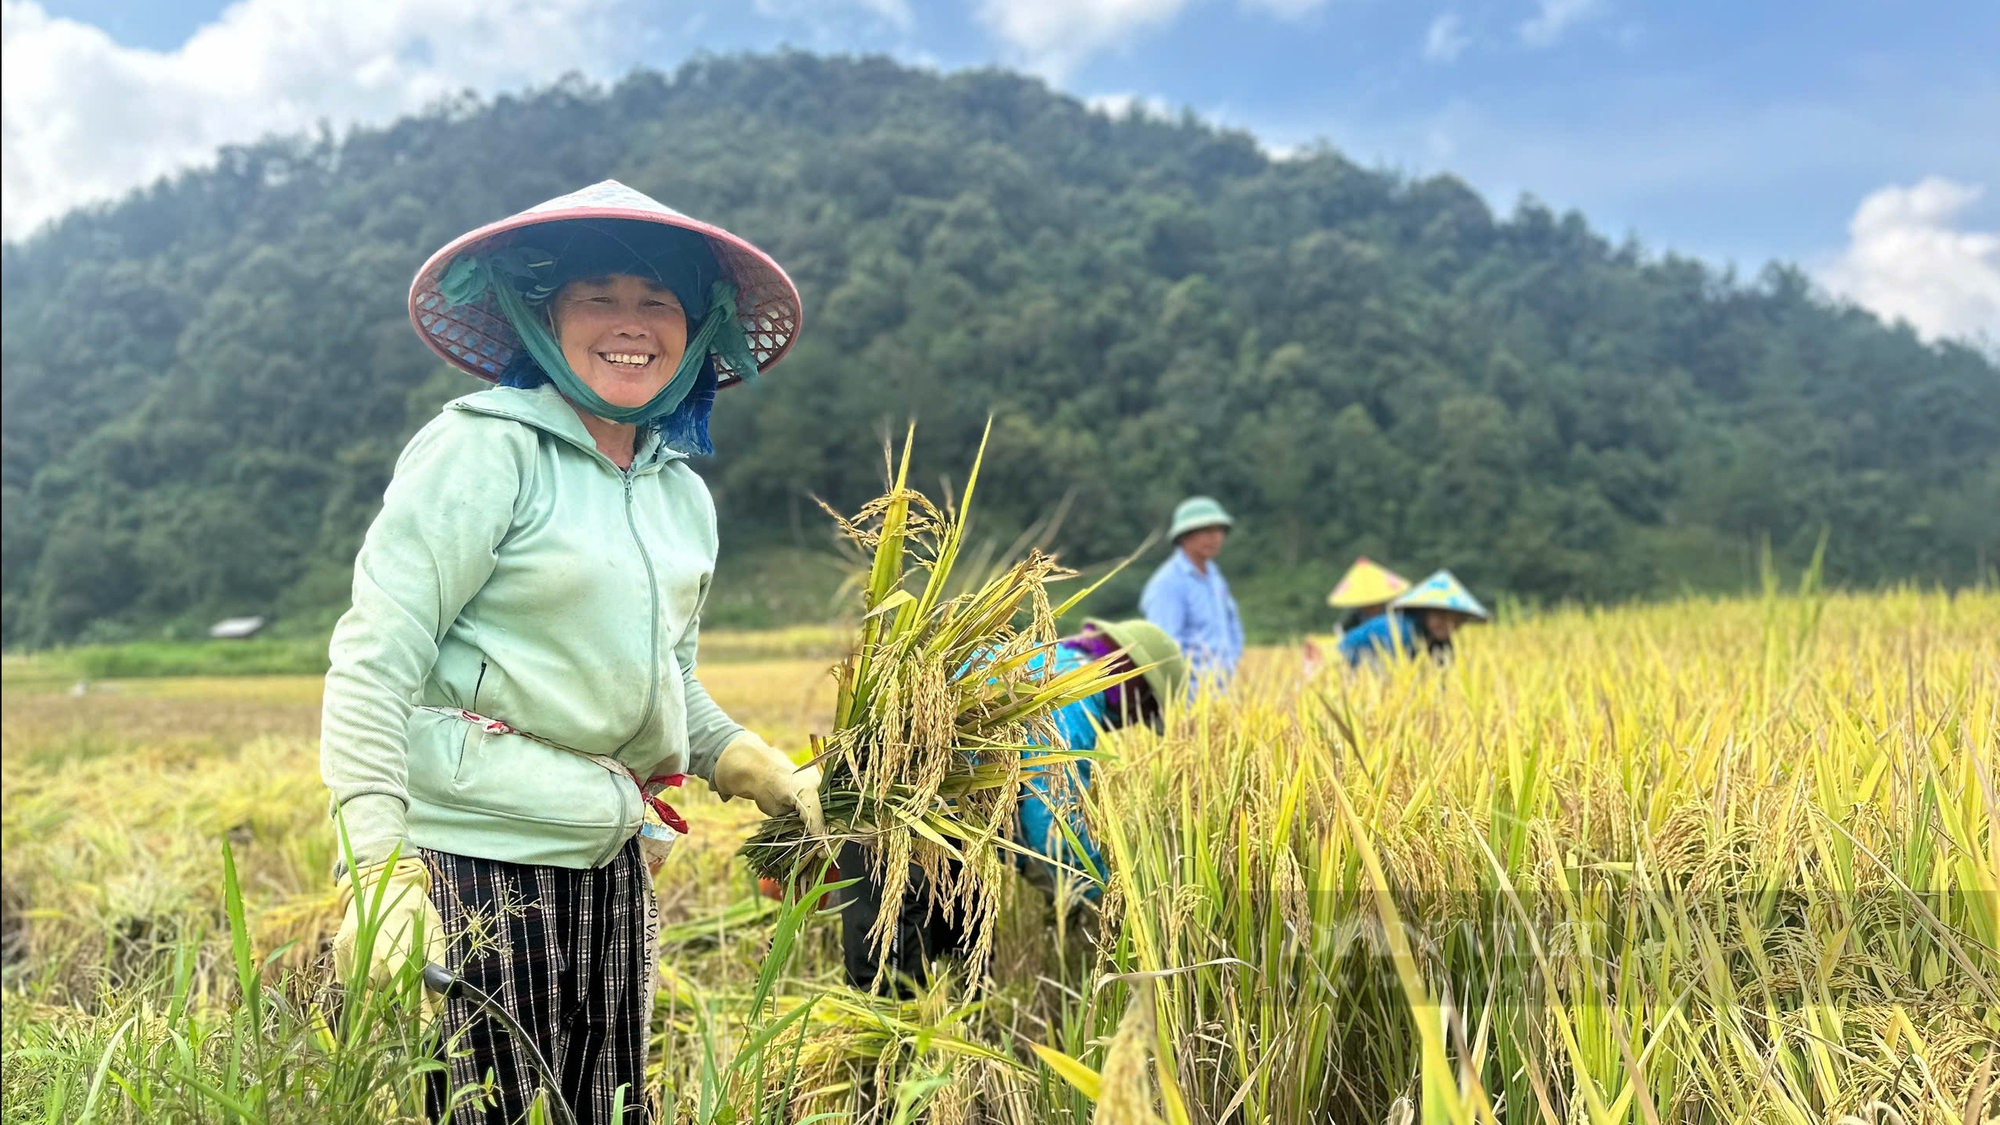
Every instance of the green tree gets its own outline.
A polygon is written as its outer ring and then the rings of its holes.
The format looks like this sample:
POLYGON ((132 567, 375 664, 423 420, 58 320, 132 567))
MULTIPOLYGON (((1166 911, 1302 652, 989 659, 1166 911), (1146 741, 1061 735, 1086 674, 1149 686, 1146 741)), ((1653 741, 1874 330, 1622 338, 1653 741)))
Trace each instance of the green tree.
MULTIPOLYGON (((1002 540, 1066 502, 1059 546, 1080 563, 1125 555, 1190 491, 1218 494, 1242 521, 1226 564, 1259 634, 1324 625, 1323 590, 1359 551, 1413 572, 1449 564, 1483 592, 1590 600, 1734 584, 1759 541, 1801 563, 1825 531, 1831 581, 1971 583, 2000 561, 2000 376, 1991 357, 1959 344, 1932 345, 1818 296, 1799 270, 1776 265, 1748 281, 1601 234, 1528 198, 1501 216, 1458 180, 1367 171, 1324 146, 1274 161, 1247 135, 1186 118, 1107 117, 1030 79, 995 69, 939 76, 886 61, 788 55, 706 59, 598 89, 580 81, 489 101, 466 98, 379 129, 265 141, 5 247, 0 289, 0 490, 4 490, 4 642, 22 646, 198 625, 226 612, 277 612, 289 628, 320 629, 346 598, 348 566, 403 441, 445 401, 479 385, 442 368, 409 331, 403 306, 410 275, 431 251, 461 231, 608 175, 748 235, 783 261, 805 293, 807 326, 791 358, 769 379, 723 396, 714 425, 719 456, 702 462, 727 528, 720 605, 811 603, 729 595, 730 584, 807 571, 757 561, 826 542, 812 496, 849 509, 880 488, 879 441, 919 418, 919 464, 957 471, 989 415, 997 418, 982 532, 1002 540)), ((1132 608, 1137 572, 1098 599, 1106 612, 1132 608)))

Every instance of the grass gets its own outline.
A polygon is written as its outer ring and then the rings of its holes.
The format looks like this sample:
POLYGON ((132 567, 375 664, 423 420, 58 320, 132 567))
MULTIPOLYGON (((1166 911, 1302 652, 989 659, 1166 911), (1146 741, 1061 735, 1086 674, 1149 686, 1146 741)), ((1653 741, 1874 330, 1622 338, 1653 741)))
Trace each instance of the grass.
POLYGON ((225 641, 148 641, 109 645, 87 645, 5 657, 5 677, 9 684, 68 687, 79 681, 162 676, 323 675, 328 666, 325 638, 290 638, 225 641))
MULTIPOLYGON (((671 937, 655 1023, 653 1089, 678 1121, 801 1120, 822 1112, 875 1121, 1461 1122, 1985 1122, 2000 1114, 2000 595, 1912 591, 1827 596, 1813 590, 1526 616, 1466 634, 1450 669, 1413 665, 1386 677, 1308 671, 1296 648, 1253 651, 1237 693, 1180 715, 1166 731, 1115 737, 1088 802, 1113 870, 1101 924, 1054 918, 1039 892, 1010 877, 1002 889, 989 988, 889 1001, 842 990, 833 925, 759 903, 736 851, 756 824, 755 810, 714 802, 696 782, 677 803, 696 827, 658 880, 671 937)), ((10 660, 0 746, 5 1122, 398 1120, 426 1057, 421 1029, 387 1016, 359 1039, 324 1006, 322 951, 334 924, 326 872, 333 846, 316 773, 316 679, 286 676, 115 681, 72 696, 61 679, 18 677, 10 660)), ((793 750, 832 732, 835 686, 821 658, 704 663, 703 678, 730 711, 793 750)))
MULTIPOLYGON (((226 641, 165 641, 83 646, 4 656, 5 684, 26 690, 88 689, 93 681, 157 678, 208 678, 250 676, 322 676, 328 668, 326 637, 226 641)), ((707 629, 702 634, 701 657, 705 663, 738 663, 793 659, 831 660, 845 654, 853 630, 835 623, 752 630, 707 629)))

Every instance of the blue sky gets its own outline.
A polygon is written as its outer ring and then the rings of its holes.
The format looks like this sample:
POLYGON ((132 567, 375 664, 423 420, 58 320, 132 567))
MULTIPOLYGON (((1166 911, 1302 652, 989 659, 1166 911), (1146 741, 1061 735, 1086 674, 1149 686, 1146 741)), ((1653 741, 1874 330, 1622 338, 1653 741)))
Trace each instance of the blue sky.
POLYGON ((1583 212, 1602 230, 1753 271, 1771 257, 1804 263, 1832 288, 1938 333, 2000 333, 2000 1, 1895 4, 1833 0, 1813 4, 1568 0, 784 0, 246 0, 231 8, 214 0, 8 0, 9 235, 19 236, 31 218, 191 161, 241 133, 317 120, 384 119, 443 88, 514 88, 575 68, 606 79, 638 63, 670 67, 692 52, 781 47, 880 52, 944 69, 998 63, 1027 69, 1078 95, 1195 112, 1254 132, 1277 152, 1322 139, 1367 165, 1461 174, 1504 211, 1522 191, 1583 212), (28 108, 67 96, 104 115, 129 105, 177 63, 190 72, 163 93, 179 114, 148 127, 123 166, 114 152, 64 161, 60 142, 45 154, 14 135, 28 108), (280 56, 332 37, 344 41, 324 78, 279 74, 225 83, 200 75, 231 54, 280 56), (68 81, 14 80, 15 62, 46 41, 68 81), (108 76, 102 99, 60 92, 100 63, 108 76), (380 68, 437 54, 430 74, 384 80, 380 68), (552 18, 590 29, 566 37, 515 26, 552 18))

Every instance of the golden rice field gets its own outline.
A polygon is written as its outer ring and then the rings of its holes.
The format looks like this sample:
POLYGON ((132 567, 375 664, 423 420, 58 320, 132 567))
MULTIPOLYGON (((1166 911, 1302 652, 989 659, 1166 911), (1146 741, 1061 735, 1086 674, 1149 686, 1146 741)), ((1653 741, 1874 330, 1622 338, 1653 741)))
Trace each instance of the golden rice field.
MULTIPOLYGON (((1165 733, 1117 736, 1088 805, 1113 871, 1102 918, 1055 914, 1032 886, 1011 892, 988 988, 892 1004, 840 989, 834 925, 763 903, 734 853, 756 813, 694 791, 679 802, 696 828, 658 880, 670 927, 655 1028, 658 1120, 805 1122, 820 1113, 878 1122, 1625 1122, 1994 1122, 2000 1104, 2000 594, 1787 596, 1549 612, 1470 632, 1450 668, 1413 665, 1387 677, 1311 667, 1299 647, 1258 650, 1235 692, 1177 717, 1165 733)), ((322 979, 333 843, 316 769, 317 681, 290 677, 110 681, 76 695, 34 661, 9 658, 4 703, 4 1122, 412 1121, 425 1048, 416 1019, 374 1008, 365 1035, 322 979), (225 895, 225 842, 240 893, 225 895)), ((820 659, 707 662, 702 678, 739 719, 794 749, 827 723, 833 693, 820 659)))

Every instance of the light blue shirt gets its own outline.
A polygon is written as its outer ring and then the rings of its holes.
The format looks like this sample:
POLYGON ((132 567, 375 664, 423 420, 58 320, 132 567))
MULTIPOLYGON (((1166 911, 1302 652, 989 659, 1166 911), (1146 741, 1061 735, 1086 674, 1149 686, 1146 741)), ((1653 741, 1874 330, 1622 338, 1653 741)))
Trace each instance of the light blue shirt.
POLYGON ((1196 566, 1179 547, 1150 577, 1139 604, 1143 615, 1173 638, 1192 664, 1191 692, 1207 681, 1220 685, 1232 675, 1242 655, 1244 640, 1236 604, 1218 565, 1211 559, 1204 571, 1196 566))

